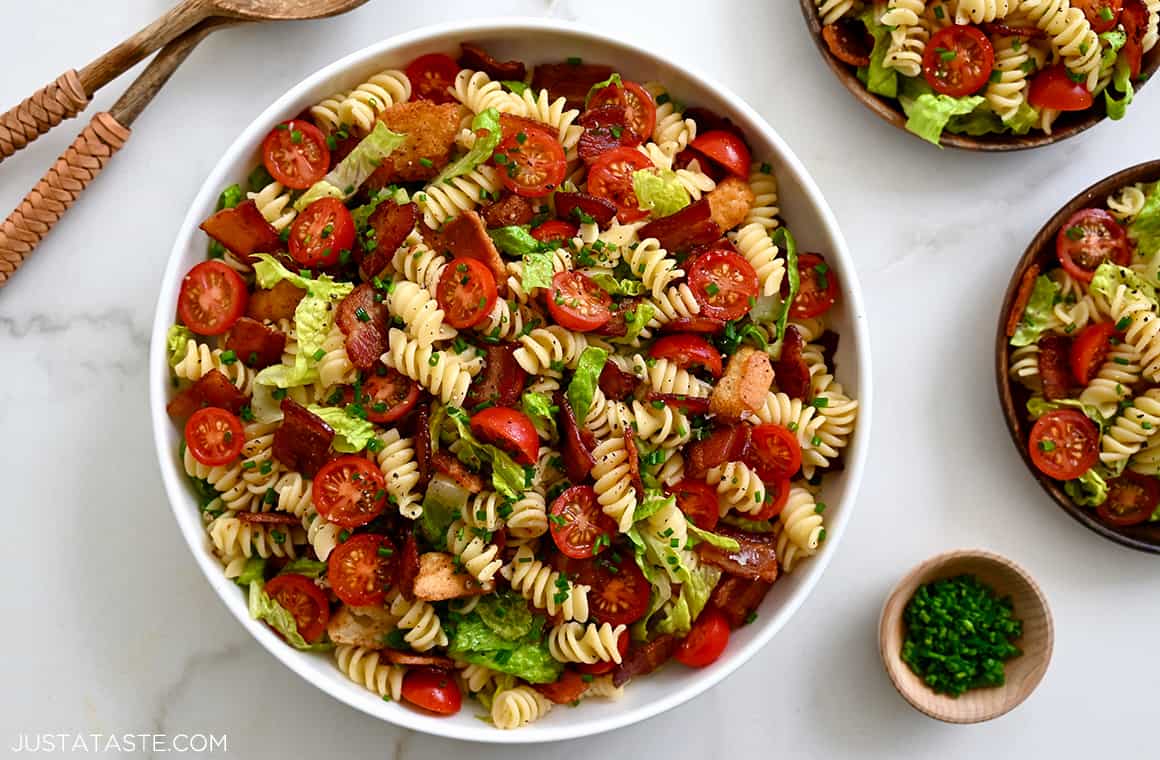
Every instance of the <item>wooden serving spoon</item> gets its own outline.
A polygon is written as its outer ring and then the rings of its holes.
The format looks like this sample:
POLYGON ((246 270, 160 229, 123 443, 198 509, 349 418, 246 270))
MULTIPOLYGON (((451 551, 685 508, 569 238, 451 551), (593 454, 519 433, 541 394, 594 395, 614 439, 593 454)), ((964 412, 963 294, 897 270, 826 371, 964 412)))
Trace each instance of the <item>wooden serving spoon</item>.
POLYGON ((341 14, 364 4, 368 0, 182 0, 167 13, 80 70, 71 69, 0 117, 0 162, 66 119, 75 116, 87 106, 95 92, 154 52, 202 22, 213 17, 249 21, 314 19, 341 14))

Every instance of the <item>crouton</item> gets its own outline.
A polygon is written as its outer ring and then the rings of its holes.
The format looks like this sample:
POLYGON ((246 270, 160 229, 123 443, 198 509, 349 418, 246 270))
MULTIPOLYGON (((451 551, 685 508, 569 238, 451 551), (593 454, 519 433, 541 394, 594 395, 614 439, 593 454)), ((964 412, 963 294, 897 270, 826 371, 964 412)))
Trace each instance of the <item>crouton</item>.
POLYGON ((414 585, 414 594, 417 599, 428 601, 437 601, 491 593, 494 589, 494 582, 482 584, 470 575, 457 569, 454 558, 449 554, 441 552, 429 552, 420 556, 420 569, 414 585))
POLYGON ((390 129, 407 136, 406 142, 389 155, 367 181, 366 186, 373 191, 393 183, 427 181, 435 177, 449 162, 463 113, 462 105, 454 104, 438 105, 428 101, 420 100, 396 104, 387 108, 379 117, 390 129))
POLYGON ((367 647, 377 649, 383 646, 383 638, 396 628, 398 619, 382 606, 353 607, 343 604, 330 618, 327 629, 330 639, 336 643, 367 647))
POLYGON ((730 358, 724 375, 718 381, 712 392, 709 404, 711 412, 725 419, 739 420, 745 412, 756 413, 764 403, 775 375, 768 354, 749 346, 743 346, 730 358))
POLYGON ((739 224, 745 219, 755 202, 755 195, 746 181, 736 177, 729 177, 718 184, 716 188, 707 195, 711 211, 711 217, 722 230, 728 230, 739 224))

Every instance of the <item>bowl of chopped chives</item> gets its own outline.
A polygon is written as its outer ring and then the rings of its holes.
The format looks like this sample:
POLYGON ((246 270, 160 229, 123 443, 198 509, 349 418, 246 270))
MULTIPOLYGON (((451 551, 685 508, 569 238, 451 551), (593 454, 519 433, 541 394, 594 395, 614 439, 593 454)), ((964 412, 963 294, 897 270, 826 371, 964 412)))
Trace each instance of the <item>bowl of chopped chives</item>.
POLYGON ((884 605, 879 626, 880 653, 893 686, 906 701, 926 715, 949 723, 978 723, 1002 716, 1023 702, 1037 687, 1050 663, 1054 635, 1052 617, 1044 594, 1028 573, 1012 561, 985 550, 957 550, 935 556, 912 569, 891 592, 884 605))

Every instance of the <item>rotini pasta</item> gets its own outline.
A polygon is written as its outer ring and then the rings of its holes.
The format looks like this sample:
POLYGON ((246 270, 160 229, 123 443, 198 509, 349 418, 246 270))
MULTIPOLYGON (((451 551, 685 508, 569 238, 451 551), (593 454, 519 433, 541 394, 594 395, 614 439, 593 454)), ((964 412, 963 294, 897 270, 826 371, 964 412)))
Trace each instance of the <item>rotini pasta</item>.
POLYGON ((406 668, 389 664, 383 659, 378 651, 358 646, 340 644, 334 649, 336 662, 340 671, 344 673, 349 679, 381 697, 397 701, 402 700, 402 686, 406 668))
POLYGON ((493 699, 491 711, 491 719, 496 728, 503 730, 516 729, 538 720, 551 710, 553 704, 533 688, 521 685, 499 692, 493 699))
POLYGON ((791 487, 787 502, 779 516, 776 550, 783 569, 791 573, 800 558, 814 556, 825 535, 822 516, 814 497, 805 489, 796 485, 791 487))
POLYGON ((620 664, 621 656, 618 647, 618 639, 627 630, 624 625, 613 626, 608 623, 599 624, 593 623, 584 624, 573 622, 566 622, 554 627, 548 635, 549 650, 554 658, 562 662, 593 664, 600 662, 612 662, 620 664))
POLYGON ((531 602, 536 608, 545 610, 549 615, 555 616, 558 612, 565 621, 587 622, 589 616, 588 597, 589 587, 572 582, 537 559, 530 548, 524 546, 519 548, 511 561, 502 568, 502 576, 509 581, 512 588, 531 602))
POLYGON ((623 435, 614 436, 597 444, 592 453, 595 464, 592 471, 597 499, 604 512, 616 521, 621 532, 627 532, 633 525, 638 499, 636 489, 631 485, 629 463, 623 435))
POLYGON ((424 347, 409 339, 405 333, 397 328, 392 328, 388 334, 389 350, 382 359, 388 366, 413 379, 446 404, 461 406, 466 396, 472 377, 471 366, 457 358, 448 351, 433 350, 430 346, 424 347))
POLYGON ((392 69, 388 69, 372 76, 352 90, 338 103, 337 114, 342 123, 356 127, 363 133, 367 133, 371 130, 378 115, 394 104, 408 101, 411 96, 411 83, 404 72, 392 69))

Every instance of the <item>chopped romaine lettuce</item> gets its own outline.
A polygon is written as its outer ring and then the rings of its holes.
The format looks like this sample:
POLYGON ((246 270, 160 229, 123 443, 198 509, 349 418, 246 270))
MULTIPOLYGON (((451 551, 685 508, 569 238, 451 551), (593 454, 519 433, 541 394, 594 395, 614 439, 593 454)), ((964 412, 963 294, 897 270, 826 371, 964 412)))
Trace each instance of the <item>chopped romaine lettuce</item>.
POLYGON ((524 412, 533 422, 537 429, 547 429, 555 432, 556 425, 552 409, 552 403, 550 397, 543 393, 532 391, 525 391, 521 398, 521 405, 524 412))
POLYGON ((1105 419, 1096 407, 1082 404, 1078 399, 1063 399, 1055 401, 1050 401, 1041 396, 1036 395, 1028 399, 1026 405, 1029 416, 1033 419, 1037 419, 1048 412, 1064 408, 1073 408, 1079 410, 1092 420, 1103 433, 1108 426, 1109 420, 1105 419))
POLYGON ((1015 333, 1010 342, 1012 346, 1020 347, 1034 344, 1051 323, 1052 311, 1060 286, 1053 280, 1045 275, 1041 275, 1036 280, 1033 290, 1019 322, 1015 333))
POLYGON ((350 198, 391 153, 406 141, 408 136, 391 131, 384 122, 376 121, 373 130, 357 144, 351 152, 328 173, 325 178, 316 183, 299 197, 294 204, 296 210, 301 211, 315 201, 325 197, 334 197, 344 200, 350 198))
POLYGON ((740 544, 734 539, 715 533, 701 529, 690 521, 687 526, 693 543, 703 542, 726 551, 735 552, 740 550, 740 544))
POLYGON ((188 345, 188 341, 195 340, 194 334, 185 326, 174 324, 169 329, 167 335, 167 356, 168 362, 171 367, 176 366, 186 356, 188 345))
POLYGON ((300 557, 289 562, 281 569, 280 574, 290 573, 302 575, 310 578, 317 579, 327 570, 327 563, 309 559, 304 557, 300 557))
POLYGON ((477 135, 474 143, 467 153, 446 167, 432 180, 432 184, 438 184, 469 173, 481 164, 490 159, 502 136, 499 114, 495 108, 489 108, 474 116, 470 127, 477 135))
MULTIPOLYGON (((1156 289, 1136 273, 1128 268, 1119 266, 1111 262, 1104 262, 1096 271, 1089 286, 1090 290, 1109 299, 1113 298, 1119 286, 1124 284, 1129 290, 1138 292, 1153 303, 1157 303, 1157 293, 1156 289)), ((1153 196, 1154 206, 1160 207, 1160 193, 1153 196)), ((1154 213, 1160 216, 1160 208, 1153 208, 1154 213)), ((1128 229, 1129 237, 1133 233, 1131 224, 1128 229)))
POLYGON ((438 473, 433 476, 423 499, 423 511, 418 521, 424 537, 432 544, 440 545, 445 539, 448 530, 452 522, 459 517, 466 506, 470 493, 447 476, 438 473))
POLYGON ((691 203, 689 192, 680 181, 676 173, 670 169, 660 169, 654 168, 634 171, 632 176, 634 192, 641 208, 652 212, 654 217, 663 217, 670 216, 691 203))
POLYGON ((1084 475, 1077 479, 1066 481, 1063 488, 1077 505, 1095 507, 1103 503, 1107 498, 1108 486, 1106 480, 1096 468, 1091 468, 1084 475))
POLYGON ((675 505, 675 497, 664 493, 659 489, 647 489, 641 497, 640 502, 634 514, 634 518, 637 522, 650 518, 662 509, 668 508, 675 505))
POLYGON ((500 84, 515 94, 521 96, 529 89, 529 85, 521 81, 509 80, 502 80, 500 84))
POLYGON ((535 621, 526 601, 520 594, 510 590, 493 593, 483 597, 476 608, 482 621, 498 635, 510 641, 516 641, 527 635, 531 630, 535 621))
POLYGON ((261 582, 256 580, 249 584, 248 607, 251 618, 264 621, 281 634, 285 640, 295 648, 304 651, 327 651, 333 648, 333 644, 328 642, 310 644, 300 635, 293 615, 265 592, 261 582))
POLYGON ((513 256, 524 256, 542 251, 543 247, 540 242, 533 237, 526 226, 506 226, 495 229, 489 230, 488 234, 498 249, 503 253, 513 256))
POLYGON ((796 242, 793 236, 787 228, 783 226, 777 229, 773 235, 774 244, 785 251, 786 259, 786 277, 788 285, 788 292, 783 300, 777 293, 773 297, 779 299, 774 308, 778 315, 776 319, 777 331, 777 345, 774 352, 780 353, 780 342, 784 337, 788 322, 790 308, 800 288, 800 274, 798 270, 798 260, 796 242))
POLYGON ((444 415, 453 428, 453 437, 462 443, 456 450, 457 457, 466 464, 478 468, 485 462, 490 462, 492 469, 492 484, 497 492, 508 498, 518 498, 529 485, 529 474, 504 451, 490 444, 482 443, 476 439, 471 430, 469 419, 464 411, 458 408, 446 407, 444 415))
POLYGON ((1128 237, 1134 241, 1140 256, 1152 256, 1160 252, 1160 181, 1147 185, 1145 203, 1141 210, 1128 226, 1127 231, 1128 237))
POLYGON ((696 564, 689 572, 686 580, 681 585, 678 595, 667 604, 664 609, 665 613, 657 625, 657 633, 681 635, 687 633, 707 603, 713 589, 720 579, 722 572, 719 568, 704 564, 696 564))
POLYGON ((655 314, 656 308, 653 304, 643 301, 636 304, 634 308, 625 311, 626 327, 626 333, 624 340, 630 342, 636 339, 653 318, 655 314))
POLYGON ((619 279, 609 271, 599 271, 586 274, 599 286, 611 295, 637 296, 644 292, 644 284, 637 279, 619 279))
POLYGON ((591 101, 592 97, 600 90, 610 86, 614 86, 621 87, 623 83, 621 76, 617 73, 613 73, 609 78, 601 82, 594 84, 590 89, 586 97, 586 104, 591 101))
POLYGON ((555 273, 551 256, 546 253, 528 253, 523 255, 523 263, 521 279, 521 286, 526 293, 535 288, 549 288, 555 273))
POLYGON ((327 407, 311 404, 306 409, 328 424, 336 432, 332 445, 335 450, 342 453, 356 453, 362 451, 375 436, 374 425, 364 418, 354 415, 346 409, 338 407, 327 407))
POLYGON ((266 559, 259 557, 250 557, 245 563, 242 572, 234 579, 237 584, 243 587, 247 587, 254 582, 263 582, 266 563, 266 559))
POLYGON ((893 69, 885 66, 885 58, 891 46, 891 29, 880 23, 878 16, 880 12, 871 7, 860 16, 866 28, 873 37, 875 42, 870 58, 870 65, 862 72, 867 89, 872 93, 891 98, 898 97, 898 73, 893 69))
POLYGON ((480 665, 521 678, 531 683, 549 683, 557 680, 564 666, 552 657, 542 635, 544 618, 535 615, 530 630, 522 637, 513 641, 498 634, 482 620, 478 612, 472 612, 461 620, 454 628, 447 652, 454 658, 480 665))
POLYGON ((943 130, 953 117, 969 114, 987 101, 983 96, 952 97, 947 95, 935 94, 924 80, 916 79, 907 79, 898 99, 908 119, 906 129, 939 147, 943 130))
POLYGON ((575 371, 567 389, 568 399, 577 420, 585 419, 598 384, 600 375, 607 360, 608 352, 600 347, 588 346, 581 354, 575 371))

